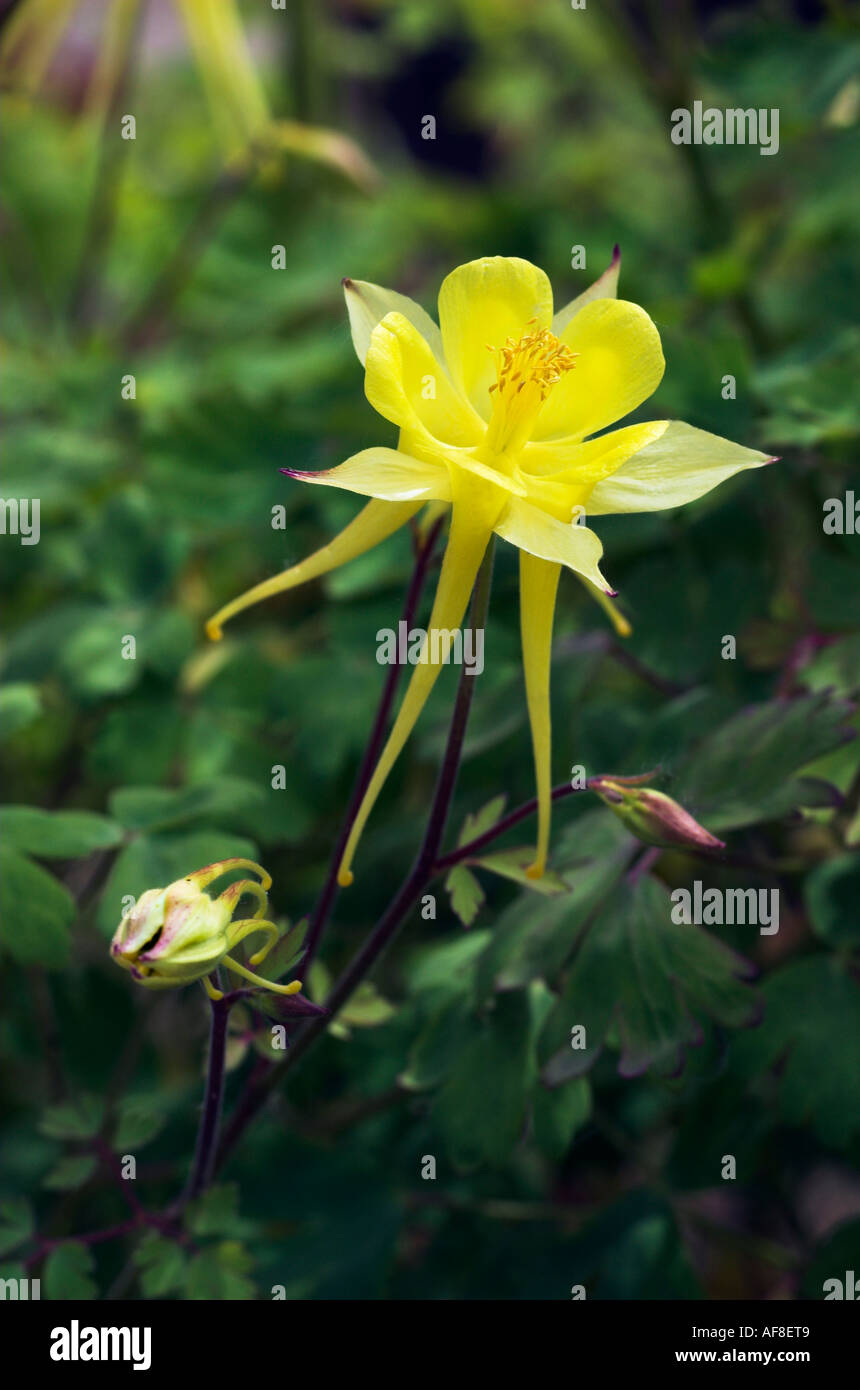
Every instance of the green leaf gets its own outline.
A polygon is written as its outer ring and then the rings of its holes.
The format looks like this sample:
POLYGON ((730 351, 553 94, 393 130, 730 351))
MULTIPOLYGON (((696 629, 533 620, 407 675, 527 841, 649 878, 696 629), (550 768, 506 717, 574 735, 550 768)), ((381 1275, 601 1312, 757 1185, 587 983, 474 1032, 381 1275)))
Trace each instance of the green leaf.
POLYGON ((794 808, 806 804, 810 789, 795 777, 803 768, 855 735, 846 725, 852 708, 825 691, 794 699, 779 699, 743 710, 704 739, 679 773, 677 790, 670 788, 672 795, 713 832, 781 817, 794 808))
POLYGON ((845 854, 820 864, 814 869, 805 882, 804 891, 809 916, 816 935, 833 946, 860 947, 860 858, 855 854, 845 854))
POLYGON ((551 1160, 558 1161, 564 1157, 574 1137, 587 1122, 591 1113, 591 1087, 588 1078, 580 1077, 569 1081, 563 1086, 550 1090, 540 1084, 535 1087, 533 1103, 533 1119, 535 1140, 542 1153, 551 1160))
POLYGON ((309 922, 309 918, 304 918, 292 926, 286 924, 282 935, 263 961, 253 968, 262 978, 273 981, 279 981, 302 958, 304 942, 309 922))
POLYGON ((465 927, 470 927, 486 897, 478 880, 465 865, 461 864, 451 868, 445 880, 445 888, 449 895, 451 909, 465 927))
POLYGON ((145 1298, 160 1298, 182 1287, 185 1283, 187 1264, 185 1252, 177 1242, 168 1239, 154 1231, 148 1231, 134 1252, 134 1261, 140 1271, 141 1290, 145 1298))
POLYGON ((90 1250, 79 1242, 69 1241, 55 1248, 48 1256, 43 1269, 42 1282, 45 1297, 52 1300, 91 1300, 96 1298, 98 1293, 97 1286, 90 1276, 94 1263, 90 1250))
POLYGON ((251 1234, 255 1229, 254 1224, 241 1218, 238 1211, 239 1192, 236 1184, 222 1184, 210 1188, 187 1207, 184 1219, 185 1226, 191 1234, 201 1237, 218 1235, 241 1238, 251 1234))
POLYGON ((432 1013, 416 1039, 410 1051, 408 1066, 398 1079, 400 1084, 407 1089, 422 1090, 436 1086, 447 1076, 467 1045, 482 1029, 474 1014, 468 998, 462 994, 447 998, 432 1013))
POLYGON ((51 1138, 80 1140, 94 1137, 100 1130, 104 1115, 104 1102, 99 1096, 84 1094, 72 1101, 51 1107, 45 1110, 39 1124, 40 1132, 51 1138))
POLYGON ((6 844, 0 846, 0 893, 3 903, 2 923, 0 927, 0 946, 22 965, 40 965, 53 969, 61 969, 67 964, 70 944, 69 929, 77 911, 72 896, 53 876, 6 844))
POLYGON ((208 782, 204 782, 179 790, 156 787, 123 787, 114 792, 110 799, 111 814, 128 830, 161 830, 196 822, 226 818, 262 800, 264 794, 261 788, 245 779, 225 776, 208 782))
POLYGON ((34 1222, 32 1208, 25 1198, 13 1198, 0 1202, 0 1256, 4 1256, 30 1238, 34 1230, 34 1222))
POLYGON ((338 1016, 338 1021, 350 1027, 375 1027, 386 1022, 396 1014, 397 1010, 388 1000, 381 996, 372 981, 364 981, 356 989, 338 1016))
POLYGON ((112 1148, 119 1154, 139 1149, 156 1137, 164 1125, 165 1119, 159 1099, 155 1097, 129 1096, 120 1101, 118 1108, 119 1113, 112 1140, 112 1148))
POLYGON ((195 1301, 223 1301, 249 1300, 257 1297, 254 1283, 246 1276, 253 1263, 247 1251, 237 1241, 225 1241, 195 1256, 189 1264, 186 1287, 186 1298, 195 1301))
POLYGON ((71 858, 86 855, 96 850, 115 846, 122 838, 122 828, 106 818, 94 813, 79 811, 50 812, 35 807, 6 805, 0 807, 0 836, 8 845, 41 858, 71 858))
POLYGON ((534 1077, 531 1006, 527 992, 520 991, 499 996, 474 1037, 463 1047, 436 1100, 433 1110, 433 1120, 441 1132, 453 1162, 460 1168, 471 1168, 484 1163, 495 1165, 504 1163, 523 1131, 527 1105, 527 1094, 534 1077))
POLYGON ((466 816, 457 841, 457 847, 461 847, 484 834, 496 824, 502 815, 506 804, 506 798, 504 794, 500 794, 487 803, 476 813, 471 813, 466 816))
POLYGON ((42 1186, 47 1189, 62 1191, 75 1190, 84 1185, 96 1170, 97 1160, 95 1155, 73 1155, 60 1159, 42 1181, 42 1186))
POLYGON ((569 969, 565 986, 542 1030, 539 1045, 544 1081, 552 1087, 591 1068, 612 1029, 620 1044, 619 1074, 633 1077, 653 1068, 665 1075, 682 1070, 685 1049, 702 1041, 699 1017, 705 1014, 730 1027, 749 1026, 758 1016, 758 999, 742 978, 755 972, 749 962, 699 927, 672 922, 671 903, 665 888, 647 874, 632 885, 626 880, 619 884, 589 927, 569 969), (571 1048, 571 1029, 584 1025, 587 1048, 571 1048))
POLYGON ((860 1050, 860 990, 833 957, 819 955, 792 962, 770 976, 763 986, 765 1009, 762 1025, 745 1037, 736 1039, 732 1051, 732 1066, 743 1076, 755 1079, 765 1070, 779 1063, 778 1108, 784 1120, 792 1124, 811 1124, 824 1144, 844 1149, 860 1131, 860 1069, 856 1066, 860 1050))
POLYGON ((474 964, 492 940, 493 932, 487 928, 465 934, 461 933, 441 942, 421 946, 414 950, 409 958, 406 971, 410 993, 416 994, 438 990, 446 994, 469 991, 473 985, 474 964))
POLYGON ((818 652, 812 660, 802 667, 801 673, 803 682, 811 691, 828 690, 849 698, 860 692, 860 636, 856 634, 826 646, 818 652))
POLYGON ((42 704, 40 693, 36 686, 25 682, 10 682, 0 690, 0 740, 6 741, 35 720, 41 712, 42 704))
POLYGON ((61 670, 77 695, 87 700, 97 700, 124 692, 139 682, 141 663, 138 659, 123 656, 125 639, 131 635, 139 645, 146 626, 146 616, 139 610, 117 610, 97 611, 70 632, 63 645, 60 661, 61 670))
POLYGON ((468 862, 475 867, 481 867, 517 883, 530 891, 546 896, 552 896, 569 891, 569 884, 557 874, 547 870, 540 879, 529 879, 526 874, 526 869, 534 860, 534 848, 530 846, 520 846, 483 855, 468 862))
POLYGON ((685 1301, 701 1298, 702 1294, 690 1265, 674 1213, 664 1201, 643 1190, 629 1193, 588 1221, 571 1245, 568 1268, 570 1282, 584 1284, 588 1299, 629 1300, 642 1297, 644 1289, 651 1300, 685 1301))
POLYGON ((479 996, 484 997, 496 989, 516 988, 538 977, 553 983, 574 948, 581 931, 614 884, 630 854, 633 841, 622 825, 610 814, 597 809, 579 818, 564 836, 556 856, 570 886, 564 894, 555 894, 537 903, 531 894, 524 894, 500 914, 485 953, 478 964, 476 986, 479 996))

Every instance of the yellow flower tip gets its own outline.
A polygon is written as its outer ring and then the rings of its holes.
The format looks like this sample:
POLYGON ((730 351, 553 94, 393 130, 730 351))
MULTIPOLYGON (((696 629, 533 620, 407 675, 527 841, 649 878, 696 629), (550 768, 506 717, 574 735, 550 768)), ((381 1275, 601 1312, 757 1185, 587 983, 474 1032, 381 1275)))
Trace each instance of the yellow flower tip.
POLYGON ((205 626, 206 634, 209 640, 215 642, 222 640, 223 636, 223 631, 221 627, 214 619, 209 619, 205 626))
POLYGON ((350 887, 354 880, 354 875, 350 869, 341 867, 338 872, 337 880, 340 887, 350 887))
POLYGON ((616 630, 618 635, 625 638, 631 636, 633 631, 632 625, 619 613, 616 619, 616 630))
POLYGON ((525 872, 528 879, 534 881, 541 879, 545 871, 545 861, 538 860, 526 868, 525 872))
POLYGON ((295 980, 288 985, 285 989, 284 993, 291 995, 299 993, 302 987, 302 982, 299 980, 295 980))

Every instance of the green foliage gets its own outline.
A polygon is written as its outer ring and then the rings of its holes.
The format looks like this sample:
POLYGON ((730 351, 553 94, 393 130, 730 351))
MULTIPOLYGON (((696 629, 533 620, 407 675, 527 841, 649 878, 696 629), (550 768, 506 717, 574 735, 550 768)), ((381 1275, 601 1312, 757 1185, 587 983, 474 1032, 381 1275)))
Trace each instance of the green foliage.
POLYGON ((86 1139, 95 1136, 101 1128, 104 1114, 104 1104, 97 1095, 81 1095, 75 1101, 50 1107, 43 1114, 39 1127, 42 1133, 52 1138, 63 1139, 86 1139))
POLYGON ((135 1262, 141 1273, 141 1290, 145 1298, 160 1298, 185 1287, 187 1276, 187 1257, 181 1246, 176 1242, 163 1237, 153 1230, 144 1236, 135 1252, 135 1262))
MULTIPOLYGON (((218 166, 190 54, 149 52, 132 89, 139 124, 115 187, 96 191, 100 133, 78 87, 99 56, 86 25, 51 59, 43 88, 24 102, 4 71, 3 324, 4 498, 39 496, 42 538, 31 547, 4 533, 1 735, 8 803, 0 808, 3 1125, 0 1252, 56 1299, 103 1297, 118 1279, 133 1298, 252 1299, 282 1286, 290 1299, 566 1299, 580 1282, 590 1298, 821 1297, 823 1280, 857 1268, 857 1196, 845 1173, 860 1162, 858 951, 860 536, 823 531, 823 503, 857 489, 856 168, 856 45, 839 6, 590 6, 572 20, 569 7, 494 0, 401 0, 326 9, 325 43, 308 46, 299 5, 281 17, 244 6, 274 108, 298 120, 350 131, 384 176, 372 193, 357 193, 336 173, 293 157, 213 198, 218 166), (201 989, 150 993, 110 962, 106 941, 140 893, 232 854, 266 863, 281 940, 258 969, 273 981, 301 973, 305 939, 383 686, 375 633, 397 623, 413 565, 408 528, 343 569, 240 616, 211 644, 204 620, 225 601, 327 543, 359 510, 356 497, 284 478, 281 468, 322 469, 397 434, 366 402, 342 304, 343 274, 392 285, 432 309, 440 280, 455 263, 486 254, 522 255, 546 267, 562 302, 602 271, 617 240, 623 249, 621 295, 644 305, 660 328, 668 369, 657 394, 634 418, 679 418, 782 457, 675 513, 596 518, 608 574, 634 627, 622 641, 573 577, 561 580, 553 661, 554 776, 644 773, 727 843, 726 854, 651 856, 587 790, 556 801, 549 873, 526 881, 535 828, 531 817, 427 884, 435 910, 414 909, 379 965, 249 1128, 228 1172, 176 1222, 86 1245, 74 1238, 125 1221, 128 1204, 109 1157, 138 1156, 134 1196, 159 1216, 171 1209, 186 1177, 202 1089, 206 1004, 201 989), (678 148, 667 138, 666 93, 678 90, 723 106, 781 109, 779 158, 745 147, 678 148), (668 890, 695 883, 779 891, 780 932, 673 924, 668 890), (89 269, 78 258, 103 192, 109 216, 89 269), (409 94, 439 114, 438 139, 424 141, 409 94), (283 242, 289 268, 271 269, 271 245, 283 242), (723 1155, 737 1158, 736 1182, 721 1179, 723 1155)), ((515 554, 498 544, 487 639, 444 853, 478 838, 535 792, 522 682, 515 554)), ((445 671, 370 820, 353 888, 339 896, 306 992, 321 999, 379 919, 419 846, 448 725, 456 673, 445 671)), ((227 1114, 271 1051, 280 1000, 247 996, 231 1017, 227 1114)), ((415 618, 427 622, 434 571, 415 618)))
POLYGON ((34 1219, 32 1209, 28 1201, 22 1198, 15 1198, 0 1203, 0 1256, 4 1256, 24 1243, 34 1231, 34 1219))
POLYGON ((685 805, 689 805, 710 829, 721 831, 779 817, 796 806, 815 804, 815 789, 794 774, 855 736, 845 725, 852 708, 824 692, 791 700, 775 701, 743 711, 703 741, 679 775, 679 794, 685 805))
POLYGON ((550 1086, 589 1069, 607 1041, 620 1050, 619 1072, 634 1077, 650 1067, 667 1076, 682 1069, 684 1049, 701 1041, 703 1014, 729 1027, 747 1027, 759 1016, 756 999, 742 977, 755 973, 749 963, 701 928, 673 923, 666 891, 650 877, 643 877, 634 884, 621 883, 608 898, 586 934, 569 970, 566 981, 541 1034, 540 1049, 544 1079, 550 1086), (571 1029, 579 1024, 585 1027, 586 1046, 579 1051, 570 1044, 571 1029))
POLYGON ((75 903, 69 891, 42 868, 6 844, 0 846, 0 886, 4 907, 0 937, 0 948, 18 962, 25 965, 37 964, 58 970, 67 964, 70 950, 69 929, 75 917, 75 903))
POLYGON ((740 1074, 752 1078, 778 1063, 777 1108, 786 1122, 792 1125, 811 1124, 823 1143, 844 1150, 860 1130, 860 1079, 856 1063, 860 1041, 860 998, 855 984, 836 961, 822 956, 795 961, 773 975, 764 985, 767 1026, 738 1042, 733 1052, 740 1074), (839 1019, 839 1032, 824 1058, 819 1041, 833 1018, 839 1019))
POLYGON ((86 855, 96 850, 114 847, 122 838, 122 828, 105 817, 91 813, 74 811, 49 813, 35 807, 19 806, 1 806, 0 811, 0 831, 5 843, 16 849, 44 858, 72 858, 86 855))
POLYGON ((61 1244, 51 1251, 44 1264, 42 1276, 42 1294, 48 1299, 61 1301, 72 1300, 92 1300, 98 1296, 98 1287, 92 1276, 94 1265, 93 1253, 79 1242, 69 1241, 61 1244))

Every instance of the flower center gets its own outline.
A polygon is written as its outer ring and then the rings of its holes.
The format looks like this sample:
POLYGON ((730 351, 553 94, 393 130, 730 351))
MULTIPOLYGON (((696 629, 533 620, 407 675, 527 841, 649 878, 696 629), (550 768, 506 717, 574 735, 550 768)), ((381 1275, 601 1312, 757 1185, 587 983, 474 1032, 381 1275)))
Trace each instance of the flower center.
POLYGON ((498 376, 490 391, 493 395, 493 408, 486 442, 494 452, 501 453, 520 449, 528 440, 544 401, 555 384, 575 366, 577 356, 547 328, 534 329, 527 325, 527 331, 518 340, 508 337, 504 346, 498 349, 488 345, 490 351, 498 354, 498 376))

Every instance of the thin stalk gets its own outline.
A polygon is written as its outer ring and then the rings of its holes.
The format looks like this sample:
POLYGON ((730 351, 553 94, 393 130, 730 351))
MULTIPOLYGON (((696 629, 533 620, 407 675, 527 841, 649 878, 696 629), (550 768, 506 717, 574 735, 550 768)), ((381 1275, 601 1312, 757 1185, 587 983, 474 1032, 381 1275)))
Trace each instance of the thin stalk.
MULTIPOLYGON (((254 1087, 248 1087, 227 1128, 216 1160, 216 1170, 221 1167, 274 1088, 325 1031, 357 987, 368 976, 397 934, 408 912, 433 876, 452 801, 476 680, 463 668, 460 679, 446 747, 424 836, 412 869, 368 938, 335 983, 324 1003, 328 1014, 315 1020, 299 1035, 286 1058, 268 1071, 254 1087)), ((491 538, 474 587, 470 619, 472 629, 483 628, 486 623, 491 583, 494 545, 491 538)))
POLYGON ((227 997, 210 1001, 211 1011, 210 1036, 205 1093, 193 1164, 182 1205, 197 1196, 207 1185, 212 1175, 224 1090, 226 1042, 229 1015, 232 1001, 227 997))
POLYGON ((122 138, 119 127, 120 117, 131 87, 135 63, 138 37, 141 31, 147 0, 141 0, 130 13, 121 39, 122 53, 118 71, 103 120, 95 182, 83 238, 81 255, 70 296, 68 313, 71 324, 86 328, 96 315, 96 288, 99 272, 112 237, 116 219, 120 179, 130 143, 122 138))
MULTIPOLYGON (((538 807, 537 798, 533 798, 513 810, 480 835, 468 842, 436 860, 434 867, 434 876, 451 868, 480 851, 507 831, 536 812, 538 807)), ((551 789, 551 798, 553 802, 560 800, 580 789, 574 787, 568 782, 551 789)))

